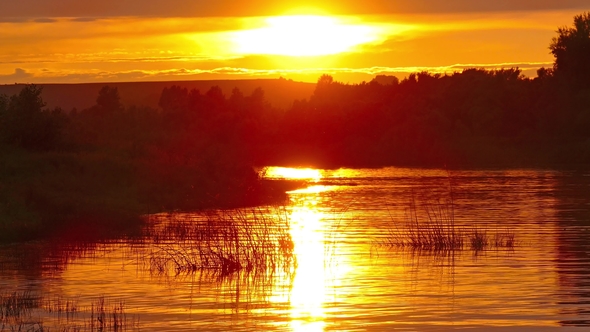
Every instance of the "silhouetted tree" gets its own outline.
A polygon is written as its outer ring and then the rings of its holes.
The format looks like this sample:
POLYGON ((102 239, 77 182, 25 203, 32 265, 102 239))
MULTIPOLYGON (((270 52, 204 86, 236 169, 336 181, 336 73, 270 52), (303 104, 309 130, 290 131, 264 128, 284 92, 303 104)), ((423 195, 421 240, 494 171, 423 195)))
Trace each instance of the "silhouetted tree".
POLYGON ((219 86, 212 86, 206 93, 205 97, 206 96, 208 104, 207 106, 211 108, 208 112, 213 112, 222 110, 225 106, 226 100, 222 90, 219 86))
POLYGON ((165 87, 162 92, 159 101, 158 106, 161 107, 164 112, 169 113, 175 113, 186 112, 188 105, 188 89, 174 85, 169 88, 165 87))
MULTIPOLYGON (((5 94, 1 94, 3 95, 0 95, 0 125, 2 124, 4 120, 3 119, 6 115, 9 99, 5 94)), ((2 129, 1 126, 0 129, 2 129)))
POLYGON ((96 102, 99 109, 103 112, 112 113, 112 112, 121 111, 122 107, 118 90, 116 87, 104 86, 99 92, 96 102))
POLYGON ((329 85, 334 82, 333 77, 327 74, 323 74, 318 80, 317 84, 320 86, 327 85, 329 85))
POLYGON ((537 70, 537 78, 540 80, 545 80, 554 76, 554 70, 550 68, 546 68, 542 67, 537 70))
POLYGON ((590 87, 590 12, 586 12, 574 17, 574 22, 573 27, 562 27, 557 30, 558 36, 554 37, 549 47, 555 58, 554 69, 556 74, 566 77, 576 88, 585 87, 590 87))
POLYGON ((396 76, 390 75, 376 75, 371 82, 380 83, 378 84, 385 85, 395 85, 399 84, 399 80, 396 76))
POLYGON ((22 89, 18 95, 13 95, 8 101, 6 97, 0 98, 0 127, 3 134, 3 140, 8 143, 28 149, 33 150, 48 150, 56 147, 60 138, 62 128, 65 122, 65 117, 59 108, 52 111, 44 110, 45 104, 41 97, 42 88, 35 85, 27 85, 22 89))
POLYGON ((245 111, 246 106, 245 103, 245 98, 242 92, 236 87, 232 90, 232 93, 229 98, 228 101, 228 106, 230 107, 231 111, 241 115, 246 112, 245 111))

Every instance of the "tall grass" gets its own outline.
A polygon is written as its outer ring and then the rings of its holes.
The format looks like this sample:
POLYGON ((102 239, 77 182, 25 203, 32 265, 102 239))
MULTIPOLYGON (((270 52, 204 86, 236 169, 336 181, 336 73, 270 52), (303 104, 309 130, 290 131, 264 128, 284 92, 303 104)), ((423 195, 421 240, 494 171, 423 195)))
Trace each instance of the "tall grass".
POLYGON ((33 310, 39 306, 39 298, 34 296, 29 291, 20 292, 4 293, 0 294, 0 331, 43 331, 43 327, 41 322, 33 319, 31 314, 33 310))
POLYGON ((385 239, 385 244, 391 247, 406 248, 417 250, 429 250, 440 251, 455 250, 463 248, 464 242, 464 235, 463 230, 456 226, 454 218, 454 208, 452 203, 444 203, 439 201, 434 205, 425 205, 423 214, 420 213, 415 199, 413 196, 406 214, 406 221, 402 225, 393 227, 388 229, 388 235, 385 239))
POLYGON ((393 217, 387 235, 382 242, 386 246, 419 251, 423 250, 440 252, 463 250, 466 242, 472 250, 479 251, 491 248, 515 248, 515 235, 512 231, 497 232, 492 236, 488 235, 488 230, 475 227, 470 227, 458 225, 455 220, 456 206, 455 208, 452 180, 449 175, 449 198, 445 200, 438 200, 434 202, 425 202, 419 205, 413 194, 409 203, 405 220, 399 224, 393 217))
POLYGON ((273 213, 259 208, 191 214, 169 218, 163 226, 156 230, 153 237, 155 249, 149 253, 149 267, 152 272, 167 273, 172 270, 175 274, 188 273, 206 270, 216 272, 221 278, 240 271, 249 272, 273 272, 279 269, 290 270, 295 266, 294 244, 289 231, 289 219, 285 211, 278 209, 273 213))
POLYGON ((0 293, 0 332, 10 331, 44 332, 49 331, 72 332, 86 331, 95 332, 110 332, 126 331, 132 329, 138 329, 138 320, 134 317, 129 318, 125 310, 124 301, 119 301, 112 304, 102 295, 92 301, 90 307, 80 307, 77 301, 64 299, 60 297, 53 299, 42 299, 27 291, 22 292, 0 293))
POLYGON ((105 298, 101 295, 96 301, 91 304, 90 331, 113 331, 113 332, 126 330, 127 324, 127 316, 124 309, 124 305, 123 300, 110 306, 105 302, 105 298))

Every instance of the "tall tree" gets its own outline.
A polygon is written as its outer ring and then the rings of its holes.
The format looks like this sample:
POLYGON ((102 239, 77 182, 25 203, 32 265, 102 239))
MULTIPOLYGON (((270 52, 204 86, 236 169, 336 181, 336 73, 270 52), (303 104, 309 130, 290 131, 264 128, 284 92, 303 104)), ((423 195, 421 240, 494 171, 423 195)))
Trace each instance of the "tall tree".
POLYGON ((574 17, 574 22, 573 27, 562 27, 557 30, 558 36, 553 38, 549 48, 555 59, 554 66, 555 74, 564 77, 576 88, 590 88, 590 12, 586 12, 574 17))
POLYGON ((122 109, 122 105, 120 101, 120 98, 118 90, 116 87, 104 86, 99 92, 96 102, 98 106, 102 111, 107 113, 112 112, 118 111, 122 109))
POLYGON ((61 128, 65 120, 59 108, 53 111, 44 110, 45 104, 41 96, 42 92, 42 88, 35 85, 27 85, 16 95, 11 96, 8 101, 6 97, 0 98, 0 111, 1 115, 0 122, 0 131, 2 135, 1 139, 7 143, 33 150, 48 150, 56 147, 61 133, 61 128))

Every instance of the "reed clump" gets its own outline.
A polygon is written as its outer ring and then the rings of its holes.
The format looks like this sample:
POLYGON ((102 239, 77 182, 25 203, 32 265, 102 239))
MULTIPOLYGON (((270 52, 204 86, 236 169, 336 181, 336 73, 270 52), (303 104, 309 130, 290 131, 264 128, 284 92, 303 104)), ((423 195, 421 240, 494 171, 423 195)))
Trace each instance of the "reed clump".
POLYGON ((77 300, 65 299, 60 297, 44 299, 41 308, 44 312, 44 321, 39 323, 40 329, 30 331, 48 331, 71 332, 89 331, 90 332, 115 332, 133 330, 139 330, 138 318, 134 315, 129 316, 126 311, 125 303, 121 300, 117 301, 113 301, 103 296, 99 296, 91 301, 90 306, 80 306, 77 300))
POLYGON ((464 235, 463 230, 456 226, 454 216, 454 209, 452 202, 446 204, 438 201, 436 205, 429 205, 425 206, 424 211, 426 217, 420 215, 416 200, 412 197, 407 214, 406 222, 401 227, 389 228, 389 235, 385 239, 385 244, 390 247, 407 248, 414 250, 425 250, 442 251, 462 249, 464 244, 464 235))
POLYGON ((439 200, 434 203, 424 203, 421 210, 413 196, 406 214, 405 222, 399 223, 392 222, 393 227, 388 227, 388 234, 382 242, 385 246, 418 251, 430 251, 441 252, 461 250, 468 244, 469 248, 475 251, 480 251, 493 248, 500 248, 513 249, 516 244, 514 232, 508 230, 490 235, 489 230, 476 227, 472 228, 458 224, 455 220, 455 209, 452 192, 449 200, 443 201, 439 200))
POLYGON ((43 331, 43 327, 41 322, 37 321, 32 318, 32 312, 34 309, 39 307, 39 298, 34 296, 29 291, 25 291, 19 292, 4 293, 0 294, 0 331, 43 331))
POLYGON ((515 234, 512 230, 507 230, 503 232, 497 232, 494 236, 493 241, 493 245, 498 248, 514 248, 516 244, 515 238, 515 234))
POLYGON ((176 274, 197 272, 206 270, 216 272, 221 278, 240 271, 248 272, 273 272, 280 268, 290 272, 295 265, 294 244, 290 234, 289 218, 283 210, 272 211, 259 209, 243 209, 191 214, 169 218, 159 230, 154 230, 154 250, 149 253, 149 271, 161 274, 172 271, 176 274))
POLYGON ((111 306, 105 302, 105 298, 102 296, 91 304, 90 321, 90 331, 113 331, 113 332, 126 330, 127 322, 127 316, 125 312, 123 301, 120 301, 111 306))
POLYGON ((53 315, 57 315, 58 322, 64 321, 67 323, 74 321, 77 317, 77 315, 81 310, 77 300, 66 299, 61 297, 57 297, 51 298, 44 299, 42 305, 42 309, 46 312, 53 315))
POLYGON ((480 251, 486 248, 490 244, 489 237, 486 231, 475 228, 472 233, 469 234, 469 240, 471 249, 475 250, 476 251, 480 251))

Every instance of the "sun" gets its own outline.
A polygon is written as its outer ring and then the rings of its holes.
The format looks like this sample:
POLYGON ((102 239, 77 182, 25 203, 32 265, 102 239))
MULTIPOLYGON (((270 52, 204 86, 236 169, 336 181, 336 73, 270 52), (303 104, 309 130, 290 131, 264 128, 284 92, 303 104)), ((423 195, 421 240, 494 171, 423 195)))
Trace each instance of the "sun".
POLYGON ((235 52, 242 54, 256 54, 298 56, 314 56, 329 55, 352 51, 356 46, 374 42, 380 39, 378 28, 362 24, 348 23, 336 17, 312 15, 292 15, 290 16, 281 16, 269 17, 264 20, 264 26, 259 28, 237 31, 232 34, 232 41, 235 46, 235 52))

